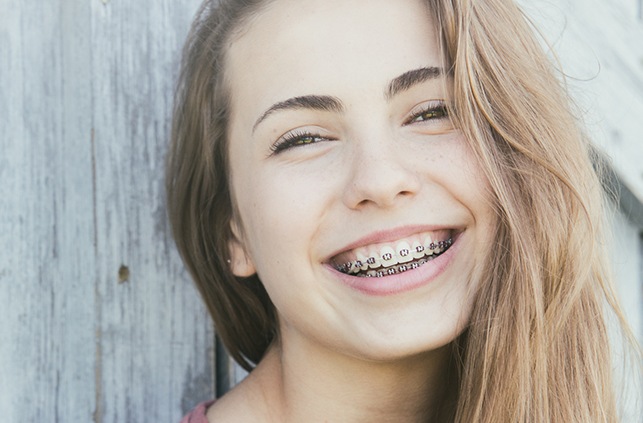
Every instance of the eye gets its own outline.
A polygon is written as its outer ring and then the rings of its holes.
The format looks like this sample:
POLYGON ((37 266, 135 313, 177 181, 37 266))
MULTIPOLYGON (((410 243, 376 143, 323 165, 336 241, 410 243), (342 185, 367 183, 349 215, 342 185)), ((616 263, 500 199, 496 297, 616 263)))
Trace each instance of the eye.
POLYGON ((411 112, 411 116, 405 121, 405 125, 445 119, 449 118, 448 108, 445 101, 441 100, 434 100, 420 106, 420 108, 411 112))
POLYGON ((271 147, 272 154, 275 155, 289 149, 315 144, 326 141, 332 141, 334 139, 310 132, 306 131, 294 131, 286 134, 279 138, 271 147))

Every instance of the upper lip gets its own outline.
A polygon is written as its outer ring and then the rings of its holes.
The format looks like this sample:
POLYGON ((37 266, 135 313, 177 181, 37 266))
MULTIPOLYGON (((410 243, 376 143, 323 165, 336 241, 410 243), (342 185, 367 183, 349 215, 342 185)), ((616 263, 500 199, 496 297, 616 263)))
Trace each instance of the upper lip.
POLYGON ((391 242, 411 236, 415 234, 443 230, 453 230, 458 233, 462 231, 462 227, 455 225, 413 225, 384 230, 376 231, 362 237, 339 249, 329 255, 325 262, 331 262, 333 258, 345 252, 353 250, 357 248, 374 244, 391 242))

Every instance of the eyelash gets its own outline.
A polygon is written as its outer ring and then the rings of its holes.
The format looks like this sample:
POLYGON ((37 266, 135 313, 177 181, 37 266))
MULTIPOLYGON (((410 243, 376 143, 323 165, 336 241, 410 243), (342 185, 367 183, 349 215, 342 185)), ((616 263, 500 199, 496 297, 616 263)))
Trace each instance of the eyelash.
POLYGON ((328 140, 334 140, 331 138, 324 137, 318 134, 307 131, 294 131, 283 136, 274 144, 270 148, 273 155, 281 152, 290 148, 299 147, 307 145, 315 144, 321 141, 328 140), (307 139, 312 139, 309 141, 304 141, 307 139))
POLYGON ((449 117, 449 113, 448 108, 445 101, 441 100, 432 101, 423 107, 420 111, 413 114, 410 118, 405 121, 405 125, 423 122, 436 119, 444 119, 449 117), (421 120, 417 120, 424 115, 430 115, 425 117, 421 120))
MULTIPOLYGON (((315 132, 305 131, 297 131, 289 133, 283 136, 274 144, 270 148, 272 155, 276 155, 285 150, 292 148, 315 144, 322 141, 331 141, 335 139, 324 137, 315 132)), ((449 115, 446 103, 442 100, 437 100, 431 102, 404 122, 404 125, 425 122, 431 120, 448 118, 449 115), (419 120, 422 116, 423 120, 419 120)))

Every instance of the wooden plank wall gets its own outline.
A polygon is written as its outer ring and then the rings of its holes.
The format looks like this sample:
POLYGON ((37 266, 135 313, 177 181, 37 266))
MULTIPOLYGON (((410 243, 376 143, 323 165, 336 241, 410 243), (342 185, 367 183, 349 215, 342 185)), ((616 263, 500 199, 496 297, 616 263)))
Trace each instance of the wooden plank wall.
MULTIPOLYGON (((176 253, 166 220, 163 196, 163 162, 180 47, 200 0, 0 0, 0 421, 5 422, 175 422, 197 402, 215 396, 215 367, 217 350, 210 321, 176 253)), ((560 2, 522 2, 539 24, 554 23, 554 31, 545 31, 561 55, 565 70, 579 80, 580 104, 592 103, 599 117, 592 118, 603 133, 603 147, 614 157, 615 167, 636 194, 641 194, 641 113, 643 109, 641 23, 632 21, 636 10, 641 13, 640 0, 630 0, 617 6, 594 0, 567 0, 560 2), (596 78, 597 67, 585 66, 578 56, 584 52, 589 55, 584 64, 602 62, 603 69, 596 78), (568 35, 564 46, 558 38, 559 29, 568 35), (554 20, 541 10, 554 8, 554 20), (590 85, 597 94, 585 94, 590 85)), ((220 387, 243 376, 236 367, 220 372, 220 387)))
POLYGON ((0 421, 11 422, 177 422, 185 411, 215 394, 214 335, 210 321, 176 253, 165 217, 163 171, 174 82, 178 67, 179 52, 199 1, 147 0, 0 0, 0 421))
MULTIPOLYGON (((548 0, 520 0, 526 12, 535 23, 556 54, 574 100, 578 106, 578 115, 585 123, 589 134, 594 142, 612 161, 613 169, 623 184, 629 188, 639 203, 643 203, 643 115, 643 18, 640 14, 643 6, 643 0, 621 0, 617 2, 597 0, 558 0, 553 2, 548 0)), ((639 213, 631 218, 639 225, 643 222, 639 213)))

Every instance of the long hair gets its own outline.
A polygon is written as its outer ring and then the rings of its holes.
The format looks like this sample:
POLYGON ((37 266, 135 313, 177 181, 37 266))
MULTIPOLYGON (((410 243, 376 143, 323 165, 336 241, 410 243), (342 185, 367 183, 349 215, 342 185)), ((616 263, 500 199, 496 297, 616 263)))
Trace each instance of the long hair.
POLYGON ((521 12, 513 2, 504 0, 467 1, 434 0, 430 6, 441 29, 445 59, 454 74, 453 115, 457 125, 469 141, 491 184, 498 221, 494 251, 489 254, 485 281, 481 281, 469 327, 461 345, 461 379, 456 421, 469 422, 616 422, 618 417, 613 391, 609 343, 604 310, 609 304, 623 324, 611 283, 603 230, 603 198, 600 179, 595 169, 596 158, 573 113, 566 91, 521 12))
MULTIPOLYGON (((618 418, 613 392, 610 355, 604 308, 609 304, 623 323, 611 286, 603 232, 603 199, 600 180, 594 168, 592 150, 573 113, 565 89, 521 12, 511 0, 424 0, 439 30, 444 57, 453 79, 451 116, 470 144, 490 184, 498 222, 493 251, 487 256, 485 278, 480 282, 469 326, 455 344, 457 406, 453 411, 456 422, 615 422, 618 418)), ((216 330, 234 359, 247 369, 258 363, 276 335, 276 311, 257 276, 245 281, 234 277, 226 263, 234 208, 229 189, 226 133, 229 101, 225 71, 226 48, 232 38, 269 0, 221 0, 217 6, 206 0, 198 14, 186 43, 176 96, 171 145, 167 168, 167 194, 170 219, 177 246, 215 322, 216 330)))
POLYGON ((234 211, 229 188, 228 153, 226 134, 228 117, 229 97, 225 84, 224 66, 227 44, 238 29, 265 2, 258 0, 225 0, 216 5, 210 0, 205 0, 198 12, 184 47, 182 63, 175 96, 170 148, 167 159, 166 186, 169 217, 177 247, 198 288, 215 323, 217 333, 233 358, 246 370, 250 370, 262 357, 277 332, 274 308, 262 284, 255 277, 239 281, 232 273, 227 262, 229 255, 228 243, 232 236, 231 221, 234 211))

